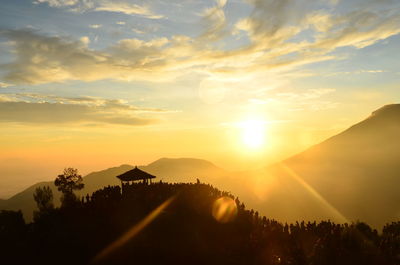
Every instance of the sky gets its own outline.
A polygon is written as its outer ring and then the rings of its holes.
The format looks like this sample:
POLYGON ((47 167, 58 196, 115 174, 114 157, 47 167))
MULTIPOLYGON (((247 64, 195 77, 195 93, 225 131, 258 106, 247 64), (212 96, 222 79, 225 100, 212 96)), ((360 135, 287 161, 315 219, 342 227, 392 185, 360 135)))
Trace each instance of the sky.
POLYGON ((245 170, 264 166, 284 159, 344 130, 367 117, 373 111, 385 105, 399 102, 400 56, 400 2, 396 0, 221 0, 181 0, 114 1, 106 0, 2 0, 0 12, 0 172, 3 176, 0 185, 4 195, 11 193, 17 186, 31 184, 39 180, 51 179, 65 167, 77 167, 83 174, 122 164, 147 164, 161 157, 193 157, 206 159, 228 170, 245 170))

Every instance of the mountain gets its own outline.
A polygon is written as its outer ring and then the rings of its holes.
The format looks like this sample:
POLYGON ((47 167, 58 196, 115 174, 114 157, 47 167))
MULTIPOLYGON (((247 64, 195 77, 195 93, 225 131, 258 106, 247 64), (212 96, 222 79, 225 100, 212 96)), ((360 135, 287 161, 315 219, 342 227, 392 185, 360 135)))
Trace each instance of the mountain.
POLYGON ((47 176, 53 176, 57 174, 59 170, 56 165, 50 164, 45 161, 33 161, 32 159, 12 158, 0 158, 0 198, 4 199, 9 198, 14 195, 18 192, 27 188, 33 184, 40 182, 44 180, 48 180, 47 176))
MULTIPOLYGON (((157 180, 168 182, 195 182, 198 178, 202 182, 211 184, 219 188, 234 193, 248 206, 271 218, 286 222, 292 222, 298 220, 315 220, 330 219, 337 222, 350 222, 360 220, 377 227, 400 218, 400 193, 398 189, 400 182, 400 103, 386 106, 374 112, 366 119, 333 137, 281 162, 259 170, 240 172, 228 172, 205 160, 186 158, 173 159, 169 158, 162 158, 146 166, 138 167, 143 170, 157 176, 157 180)), ((134 168, 128 164, 92 173, 84 177, 85 189, 79 192, 80 195, 85 195, 105 186, 120 184, 115 176, 134 168)), ((55 195, 55 202, 59 201, 59 193, 51 182, 36 184, 7 200, 0 202, 0 209, 21 209, 29 221, 36 206, 33 200, 33 192, 37 186, 50 185, 55 195)))
POLYGON ((198 178, 205 177, 209 178, 210 177, 220 176, 220 175, 225 173, 225 171, 208 161, 200 159, 188 158, 170 159, 172 158, 162 158, 146 166, 140 168, 150 173, 166 178, 170 181, 175 182, 172 180, 178 176, 180 177, 174 181, 181 182, 182 178, 186 178, 186 181, 194 181, 198 178))
POLYGON ((365 120, 315 146, 280 163, 268 167, 260 172, 264 177, 262 181, 265 190, 271 185, 269 196, 272 202, 267 199, 257 201, 259 209, 272 211, 276 218, 283 219, 292 219, 294 211, 298 211, 297 217, 304 219, 313 219, 319 216, 328 217, 336 221, 349 221, 362 220, 376 227, 381 227, 385 222, 399 220, 400 216, 400 156, 400 104, 394 104, 385 106, 374 112, 365 120), (273 204, 278 204, 280 209, 273 211, 273 204))
MULTIPOLYGON (((162 158, 146 166, 139 166, 139 168, 149 173, 157 176, 156 182, 160 180, 167 182, 195 182, 198 178, 205 182, 218 184, 218 179, 227 174, 224 170, 205 160, 189 158, 179 158, 175 159, 169 158, 162 158)), ((58 206, 62 194, 58 191, 53 182, 40 182, 28 188, 6 200, 0 200, 0 209, 15 210, 22 210, 25 219, 32 220, 33 212, 37 207, 33 199, 33 193, 37 187, 48 186, 53 190, 55 206, 58 206)), ((121 185, 116 176, 134 168, 130 165, 123 165, 100 171, 91 173, 83 177, 85 188, 76 194, 84 196, 104 187, 110 185, 121 185)))

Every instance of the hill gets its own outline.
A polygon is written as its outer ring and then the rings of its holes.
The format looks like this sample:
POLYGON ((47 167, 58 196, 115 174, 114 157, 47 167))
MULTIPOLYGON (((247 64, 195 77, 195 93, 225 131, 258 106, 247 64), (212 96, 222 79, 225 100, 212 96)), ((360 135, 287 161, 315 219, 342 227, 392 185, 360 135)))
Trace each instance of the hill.
POLYGON ((2 264, 57 264, 201 264, 221 265, 228 264, 245 265, 278 264, 285 265, 302 264, 351 265, 355 264, 376 265, 393 265, 399 263, 400 237, 400 223, 387 224, 381 234, 364 223, 339 225, 329 221, 291 224, 283 224, 260 215, 253 210, 248 210, 238 199, 207 184, 183 184, 155 183, 150 185, 136 184, 126 187, 122 193, 119 186, 112 186, 96 191, 90 200, 73 202, 56 209, 50 208, 44 209, 36 217, 33 223, 26 225, 20 212, 0 211, 0 248, 3 252, 1 258, 2 264))
POLYGON ((212 163, 208 161, 200 159, 188 158, 180 158, 176 159, 166 158, 162 158, 155 161, 146 166, 140 168, 147 172, 154 174, 164 180, 171 182, 194 182, 198 178, 216 178, 227 173, 224 170, 216 166, 212 163))
MULTIPOLYGON (((260 172, 265 178, 261 181, 266 187, 269 185, 274 187, 268 195, 274 202, 286 206, 280 209, 280 213, 274 212, 272 216, 281 219, 292 219, 293 211, 299 209, 304 212, 296 217, 304 219, 313 219, 317 217, 329 217, 337 221, 351 220, 349 221, 362 220, 380 228, 386 222, 400 220, 400 194, 398 190, 400 182, 400 103, 386 106, 374 112, 365 120, 313 147, 280 163, 268 167, 260 172), (293 205, 287 205, 289 198, 293 198, 288 202, 293 205)), ((264 210, 272 207, 268 201, 258 201, 260 207, 264 210)))
MULTIPOLYGON (((162 158, 146 166, 139 166, 139 168, 145 171, 157 176, 156 181, 177 182, 195 182, 198 177, 206 182, 218 184, 218 179, 228 173, 209 162, 205 160, 189 158, 179 158, 175 159, 169 158, 162 158)), ((36 208, 33 198, 33 194, 36 188, 40 186, 48 186, 52 189, 54 196, 54 201, 57 207, 59 205, 60 193, 55 186, 53 182, 40 182, 32 186, 13 196, 9 199, 0 201, 0 209, 13 210, 22 210, 24 216, 28 221, 32 220, 33 212, 36 208)), ((83 177, 85 188, 76 194, 83 196, 87 194, 91 194, 95 191, 109 185, 119 185, 120 183, 116 176, 134 168, 130 165, 121 165, 121 166, 91 173, 83 177)))

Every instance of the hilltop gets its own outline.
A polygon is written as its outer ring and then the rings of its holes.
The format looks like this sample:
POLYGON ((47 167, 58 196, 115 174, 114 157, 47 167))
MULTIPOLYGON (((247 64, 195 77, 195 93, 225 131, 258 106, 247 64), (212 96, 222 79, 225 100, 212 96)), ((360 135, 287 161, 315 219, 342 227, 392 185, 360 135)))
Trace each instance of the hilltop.
MULTIPOLYGON (((210 182, 217 185, 218 179, 223 178, 228 173, 206 160, 190 158, 162 158, 144 166, 139 166, 139 168, 145 171, 157 176, 156 181, 179 182, 196 182, 197 178, 210 182)), ((47 182, 41 182, 31 186, 7 200, 0 201, 0 209, 15 210, 21 210, 28 221, 32 220, 32 214, 36 207, 33 200, 33 193, 37 187, 48 186, 52 189, 56 205, 59 206, 60 193, 54 185, 52 180, 47 182)), ((83 177, 85 188, 77 193, 84 196, 104 187, 110 185, 121 185, 116 176, 121 174, 134 168, 134 166, 125 164, 122 165, 91 173, 83 177)))
POLYGON ((51 209, 41 212, 32 224, 25 225, 21 214, 17 212, 0 212, 0 241, 0 249, 4 250, 1 259, 5 264, 97 264, 229 264, 245 265, 272 264, 302 264, 351 265, 355 264, 376 265, 397 264, 399 247, 400 223, 388 224, 380 235, 364 223, 338 225, 330 221, 288 224, 283 224, 262 216, 253 210, 248 210, 240 200, 229 193, 220 191, 212 186, 200 183, 186 184, 155 183, 150 185, 136 184, 128 187, 121 193, 119 186, 114 186, 95 191, 89 200, 75 202, 58 209, 51 209))

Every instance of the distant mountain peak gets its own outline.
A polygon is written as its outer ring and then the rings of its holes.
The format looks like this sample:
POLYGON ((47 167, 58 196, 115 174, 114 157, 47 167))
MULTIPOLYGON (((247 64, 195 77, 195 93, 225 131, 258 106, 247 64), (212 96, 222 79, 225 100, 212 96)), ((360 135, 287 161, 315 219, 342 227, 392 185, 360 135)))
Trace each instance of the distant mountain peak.
POLYGON ((126 164, 122 164, 119 166, 115 168, 127 168, 132 167, 132 165, 126 164))
POLYGON ((87 175, 88 176, 94 175, 100 173, 113 171, 126 170, 126 171, 132 169, 133 167, 132 165, 126 164, 121 164, 120 166, 112 167, 106 169, 95 171, 92 172, 87 175))
POLYGON ((350 127, 350 128, 339 134, 330 138, 330 139, 334 139, 342 135, 350 133, 355 133, 360 134, 366 136, 372 134, 379 134, 379 132, 383 132, 385 130, 388 132, 393 129, 397 131, 400 124, 400 104, 388 104, 372 112, 371 115, 364 120, 350 127))
POLYGON ((395 115, 399 115, 399 119, 400 117, 400 104, 389 104, 387 105, 386 105, 373 112, 371 116, 374 117, 380 116, 395 115))
POLYGON ((192 165, 194 164, 198 166, 199 166, 218 167, 211 162, 206 160, 194 158, 169 158, 163 157, 153 162, 146 166, 150 167, 158 165, 169 164, 169 165, 174 164, 188 164, 192 165))

